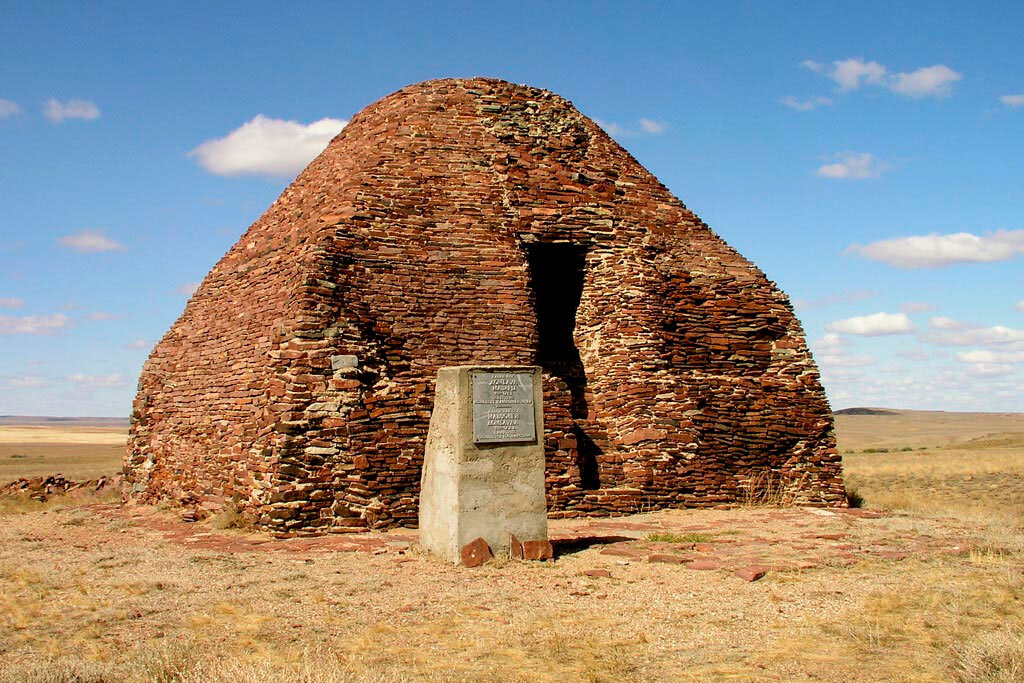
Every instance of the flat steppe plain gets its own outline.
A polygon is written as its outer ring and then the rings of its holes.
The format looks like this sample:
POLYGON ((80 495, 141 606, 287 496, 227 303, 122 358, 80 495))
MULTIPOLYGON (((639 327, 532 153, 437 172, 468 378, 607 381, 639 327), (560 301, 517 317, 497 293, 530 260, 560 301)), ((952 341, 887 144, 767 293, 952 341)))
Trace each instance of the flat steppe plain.
MULTIPOLYGON (((414 530, 281 541, 232 527, 230 515, 188 525, 173 510, 122 506, 108 494, 67 496, 42 503, 16 498, 0 499, 0 681, 324 681, 483 680, 1024 681, 1024 415, 891 411, 887 414, 837 415, 837 432, 851 496, 864 507, 845 512, 790 508, 781 490, 774 506, 746 505, 731 509, 663 511, 610 519, 551 520, 558 556, 550 564, 497 561, 473 570, 450 566, 417 552, 414 530), (768 573, 750 583, 735 572, 756 567, 768 573)), ((0 481, 60 471, 71 479, 111 474, 120 466, 124 428, 38 425, 33 428, 0 424, 0 481)))

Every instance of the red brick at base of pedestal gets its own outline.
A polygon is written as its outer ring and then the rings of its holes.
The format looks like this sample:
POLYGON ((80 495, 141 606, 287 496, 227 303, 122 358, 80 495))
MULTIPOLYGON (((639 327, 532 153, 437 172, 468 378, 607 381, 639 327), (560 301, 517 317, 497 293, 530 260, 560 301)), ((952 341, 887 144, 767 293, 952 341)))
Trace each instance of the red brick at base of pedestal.
POLYGON ((480 566, 493 558, 493 555, 490 548, 484 539, 478 538, 462 547, 461 552, 461 562, 463 566, 472 568, 480 566))
POLYGON ((548 540, 529 540, 522 543, 524 560, 537 560, 544 561, 553 559, 553 546, 548 540))

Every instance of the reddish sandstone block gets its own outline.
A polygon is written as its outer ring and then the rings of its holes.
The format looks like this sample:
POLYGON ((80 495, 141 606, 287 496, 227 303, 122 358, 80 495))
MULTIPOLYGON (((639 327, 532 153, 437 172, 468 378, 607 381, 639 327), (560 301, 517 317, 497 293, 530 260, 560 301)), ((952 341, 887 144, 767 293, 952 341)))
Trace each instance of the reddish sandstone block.
POLYGON ((510 533, 510 559, 524 559, 524 547, 522 542, 515 535, 510 533))
POLYGON ((523 552, 523 559, 528 560, 537 560, 544 561, 553 559, 553 548, 551 543, 546 540, 531 540, 522 542, 523 552))
POLYGON ((745 581, 752 582, 758 580, 767 574, 768 570, 767 568, 757 565, 752 565, 735 570, 734 574, 745 581))
POLYGON ((478 538, 462 547, 460 554, 462 564, 467 567, 476 567, 482 565, 494 557, 488 544, 483 538, 478 538))

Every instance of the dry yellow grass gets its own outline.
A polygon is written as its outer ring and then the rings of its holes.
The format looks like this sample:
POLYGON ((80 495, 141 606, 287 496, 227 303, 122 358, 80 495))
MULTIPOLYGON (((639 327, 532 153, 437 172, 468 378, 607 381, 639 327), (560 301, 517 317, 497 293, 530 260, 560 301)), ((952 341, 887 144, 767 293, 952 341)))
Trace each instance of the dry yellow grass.
POLYGON ((946 446, 967 441, 995 433, 1010 432, 1024 432, 1024 413, 964 413, 937 411, 890 410, 888 415, 839 415, 835 417, 838 444, 840 451, 854 450, 859 451, 865 448, 890 448, 908 447, 912 448, 946 446))
POLYGON ((60 472, 70 479, 90 479, 114 474, 121 469, 127 435, 126 429, 79 426, 58 427, 36 426, 0 426, 0 484, 24 477, 46 476, 60 472))
MULTIPOLYGON (((843 456, 849 481, 858 488, 867 506, 895 509, 895 516, 849 523, 808 513, 811 529, 843 532, 844 543, 888 545, 922 536, 969 544, 971 552, 909 557, 901 562, 861 561, 857 564, 772 573, 754 584, 741 583, 728 573, 700 572, 601 555, 599 546, 568 555, 551 565, 500 562, 475 570, 457 569, 413 552, 397 565, 393 555, 236 553, 202 550, 163 539, 159 533, 66 501, 9 510, 0 520, 0 682, 212 681, 506 681, 736 680, 753 681, 1018 681, 1024 679, 1024 494, 1024 443, 1019 415, 931 421, 913 431, 905 414, 887 423, 871 415, 839 420, 839 442, 859 451, 843 456), (862 453, 864 448, 929 445, 928 451, 862 453), (580 571, 596 567, 611 569, 612 579, 583 578, 580 571)), ((771 525, 771 513, 754 507, 733 511, 689 511, 637 516, 636 522, 677 515, 688 520, 730 519, 742 527, 771 525)))
POLYGON ((31 443, 52 444, 56 443, 67 444, 92 444, 119 445, 123 446, 126 442, 127 434, 124 429, 116 428, 80 426, 70 427, 28 426, 0 426, 0 443, 13 443, 24 444, 31 443))

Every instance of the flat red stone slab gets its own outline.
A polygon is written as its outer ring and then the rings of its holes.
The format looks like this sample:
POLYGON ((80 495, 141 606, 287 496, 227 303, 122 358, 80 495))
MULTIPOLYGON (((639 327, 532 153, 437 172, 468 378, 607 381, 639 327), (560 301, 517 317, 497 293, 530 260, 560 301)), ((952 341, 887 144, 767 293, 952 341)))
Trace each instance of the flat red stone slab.
POLYGON ((462 547, 460 554, 462 564, 467 567, 476 567, 481 565, 493 558, 492 552, 485 540, 481 538, 478 538, 462 547))
POLYGON ((528 560, 541 560, 541 561, 553 559, 553 548, 550 542, 546 540, 530 540, 522 542, 523 554, 523 559, 528 560))
POLYGON ((653 554, 648 557, 648 562, 656 563, 685 564, 689 558, 677 555, 657 554, 653 554))
POLYGON ((611 574, 610 571, 602 569, 590 569, 583 572, 585 576, 597 578, 611 578, 611 574))
POLYGON ((750 566, 737 569, 734 574, 745 581, 750 582, 756 581, 765 576, 768 570, 766 568, 758 566, 750 566))

